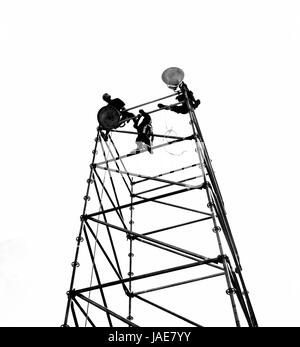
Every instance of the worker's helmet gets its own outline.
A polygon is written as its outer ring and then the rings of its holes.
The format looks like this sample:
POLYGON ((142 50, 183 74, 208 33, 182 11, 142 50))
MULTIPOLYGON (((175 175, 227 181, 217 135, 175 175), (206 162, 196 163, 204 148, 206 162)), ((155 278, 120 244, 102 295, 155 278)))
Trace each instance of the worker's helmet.
POLYGON ((104 93, 106 94, 103 94, 102 99, 103 97, 103 100, 107 102, 108 104, 111 99, 111 97, 108 93, 104 93))

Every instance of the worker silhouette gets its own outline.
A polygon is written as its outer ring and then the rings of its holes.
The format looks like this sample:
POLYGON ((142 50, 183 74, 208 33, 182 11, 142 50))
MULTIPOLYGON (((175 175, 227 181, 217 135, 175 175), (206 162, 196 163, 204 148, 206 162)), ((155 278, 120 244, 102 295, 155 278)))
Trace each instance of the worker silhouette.
POLYGON ((136 130, 137 128, 137 131, 138 135, 136 139, 137 149, 131 152, 132 153, 138 152, 138 151, 147 149, 149 153, 153 153, 152 149, 152 145, 154 137, 153 133, 152 122, 151 116, 143 110, 139 110, 139 116, 133 119, 134 125, 133 125, 136 130))
MULTIPOLYGON (((177 105, 173 105, 167 106, 168 105, 158 104, 157 106, 160 108, 164 108, 172 111, 179 114, 186 114, 190 111, 189 110, 188 104, 186 100, 185 94, 181 93, 176 97, 177 101, 181 103, 182 104, 177 105)), ((188 90, 187 93, 191 106, 195 109, 200 105, 200 100, 195 100, 194 96, 192 91, 188 90)))
MULTIPOLYGON (((121 114, 120 122, 124 121, 126 118, 127 120, 126 124, 127 123, 135 116, 134 114, 127 111, 126 110, 124 101, 118 98, 112 99, 111 100, 111 96, 107 93, 105 93, 102 98, 109 105, 117 109, 121 114)), ((125 123, 124 124, 125 126, 125 123)))
POLYGON ((111 99, 111 97, 108 93, 104 93, 102 97, 105 102, 107 102, 107 104, 114 107, 118 110, 120 111, 125 108, 125 103, 120 99, 119 98, 111 99))

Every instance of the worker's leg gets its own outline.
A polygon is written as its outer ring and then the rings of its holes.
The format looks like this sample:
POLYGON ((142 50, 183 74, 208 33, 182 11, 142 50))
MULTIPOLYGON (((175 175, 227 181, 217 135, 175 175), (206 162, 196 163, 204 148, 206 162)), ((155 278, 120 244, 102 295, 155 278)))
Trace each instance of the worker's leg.
POLYGON ((144 145, 145 144, 148 151, 148 152, 152 154, 153 153, 151 144, 150 137, 149 137, 145 135, 144 141, 144 145))
POLYGON ((171 106, 170 109, 172 111, 179 114, 186 114, 190 111, 189 110, 186 104, 182 104, 184 105, 176 106, 171 106))

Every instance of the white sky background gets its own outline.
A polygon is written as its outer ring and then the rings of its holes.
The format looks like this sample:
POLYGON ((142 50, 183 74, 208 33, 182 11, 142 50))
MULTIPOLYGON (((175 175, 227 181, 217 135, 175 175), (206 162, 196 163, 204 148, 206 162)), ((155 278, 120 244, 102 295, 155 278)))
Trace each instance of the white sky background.
POLYGON ((165 95, 169 92, 160 79, 162 71, 168 66, 180 66, 185 72, 185 80, 202 103, 197 114, 225 201, 229 220, 244 267, 244 275, 259 324, 263 326, 299 326, 300 292, 299 265, 299 165, 300 67, 300 1, 183 1, 61 1, 26 1, 2 0, 0 7, 0 112, 1 116, 0 137, 1 165, 0 196, 1 214, 0 249, 0 326, 59 326, 63 319, 74 251, 81 213, 97 123, 96 116, 104 91, 120 97, 130 106, 165 95))

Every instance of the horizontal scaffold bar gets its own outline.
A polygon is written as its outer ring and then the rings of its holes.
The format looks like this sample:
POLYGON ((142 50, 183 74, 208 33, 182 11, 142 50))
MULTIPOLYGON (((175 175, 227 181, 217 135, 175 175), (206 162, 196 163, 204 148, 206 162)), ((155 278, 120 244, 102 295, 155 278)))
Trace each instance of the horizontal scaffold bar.
POLYGON ((148 289, 133 293, 135 295, 143 294, 147 293, 161 290, 171 288, 173 287, 182 285, 196 282, 207 279, 213 278, 224 275, 225 273, 226 272, 221 272, 219 273, 218 273, 210 275, 192 279, 184 281, 173 283, 166 285, 158 287, 148 289))
MULTIPOLYGON (((212 214, 201 211, 193 209, 183 206, 174 204, 161 201, 157 200, 151 200, 151 202, 161 204, 163 205, 172 207, 188 211, 200 214, 209 215, 211 215, 212 214)), ((135 195, 135 197, 143 200, 147 200, 147 198, 141 196, 135 195)))
MULTIPOLYGON (((151 114, 168 109, 168 108, 180 105, 182 105, 182 103, 181 101, 170 105, 168 105, 161 107, 155 109, 150 111, 147 111, 147 114, 151 114)), ((119 125, 121 125, 135 118, 139 117, 139 114, 133 117, 129 117, 124 119, 119 122, 119 125)))
POLYGON ((154 177, 145 175, 143 174, 132 173, 132 172, 115 169, 108 167, 100 166, 100 164, 99 163, 96 167, 99 169, 122 174, 129 174, 130 176, 142 178, 147 178, 148 180, 152 180, 164 183, 167 183, 171 185, 176 185, 189 188, 193 188, 193 189, 198 187, 198 189, 200 185, 196 186, 191 185, 178 181, 172 181, 164 179, 154 177))
MULTIPOLYGON (((148 193, 153 191, 169 187, 173 185, 173 183, 171 183, 157 187, 142 191, 143 192, 134 193, 137 195, 148 193)), ((179 183, 181 183, 193 180, 197 178, 203 177, 203 175, 199 175, 195 176, 188 178, 177 181, 179 183)))
MULTIPOLYGON (((172 170, 153 176, 153 178, 156 178, 171 174, 191 168, 196 167, 201 165, 197 163, 198 164, 193 164, 180 168, 172 170)), ((144 182, 148 180, 148 178, 146 178, 141 180, 133 182, 134 185, 144 182)))
MULTIPOLYGON (((157 134, 153 134, 154 137, 165 138, 176 139, 181 140, 179 139, 184 139, 184 137, 175 136, 167 135, 157 134)), ((117 130, 113 129, 109 131, 117 133, 131 134, 137 136, 137 132, 121 130, 117 130)))
POLYGON ((152 231, 144 233, 142 234, 144 235, 148 235, 164 231, 177 228, 180 227, 192 224, 207 220, 212 218, 212 216, 211 216, 200 219, 194 220, 179 224, 166 227, 152 231))
POLYGON ((136 106, 131 107, 125 110, 128 111, 144 106, 148 105, 152 103, 160 101, 174 96, 176 96, 181 92, 177 92, 175 93, 174 93, 170 95, 163 97, 147 102, 140 104, 136 106))
MULTIPOLYGON (((116 157, 112 159, 107 160, 96 164, 94 165, 101 165, 105 164, 129 157, 130 157, 149 151, 146 149, 142 150, 136 150, 136 152, 135 153, 131 153, 121 156, 116 157)), ((155 146, 152 147, 152 150, 160 148, 176 143, 187 140, 192 140, 194 137, 194 135, 191 135, 189 136, 174 140, 174 141, 167 142, 163 144, 155 146)))
MULTIPOLYGON (((133 206, 142 204, 148 202, 155 201, 155 200, 164 198, 178 194, 191 191, 195 189, 201 189, 201 187, 205 185, 203 183, 202 185, 193 187, 191 188, 186 188, 179 190, 167 193, 153 197, 149 198, 142 198, 142 200, 122 205, 102 211, 101 211, 86 215, 87 218, 94 217, 102 214, 116 211, 121 209, 128 208, 133 206)), ((197 211, 200 213, 207 215, 212 215, 210 214, 205 212, 197 211)))
POLYGON ((155 276, 173 272, 190 268, 198 266, 205 265, 212 263, 218 263, 219 259, 219 257, 215 258, 213 258, 201 261, 191 263, 174 267, 156 271, 140 275, 122 279, 123 280, 118 280, 110 282, 104 283, 103 284, 89 287, 76 290, 73 291, 73 295, 78 296, 82 293, 91 291, 101 288, 99 287, 104 288, 112 286, 117 285, 131 281, 134 281, 143 279, 155 276))

